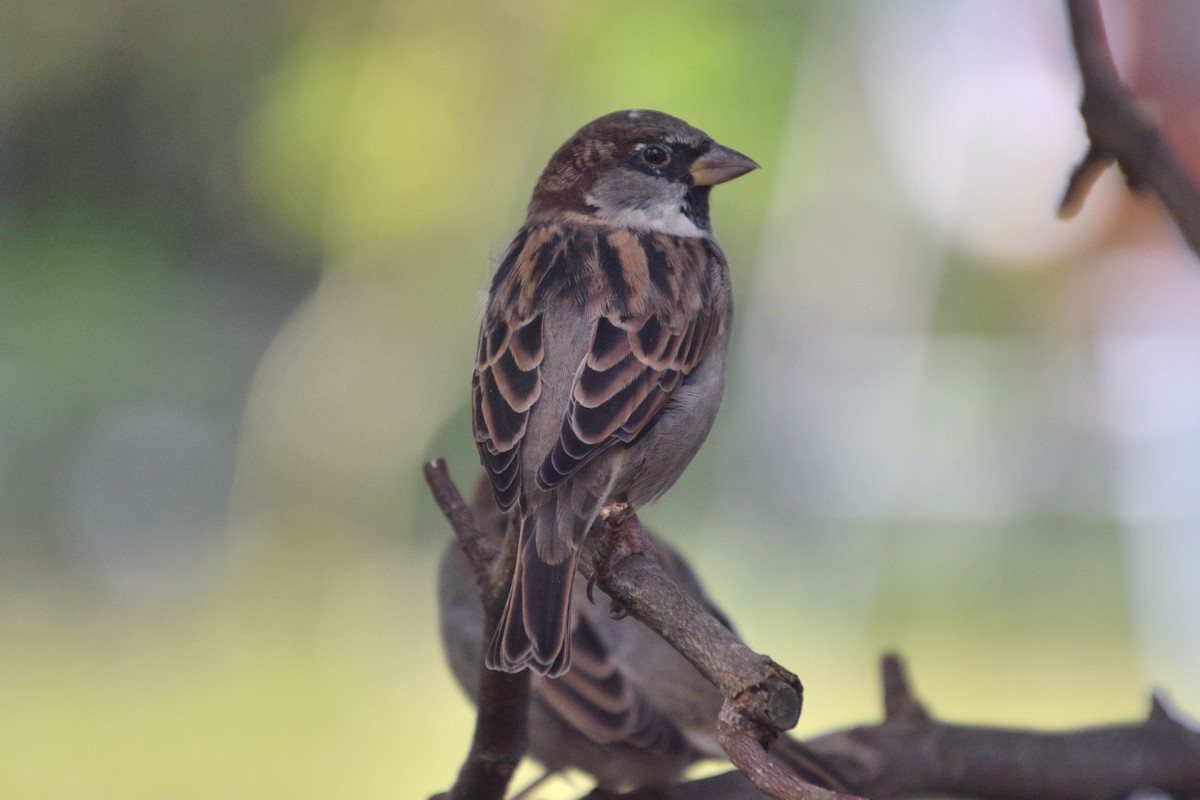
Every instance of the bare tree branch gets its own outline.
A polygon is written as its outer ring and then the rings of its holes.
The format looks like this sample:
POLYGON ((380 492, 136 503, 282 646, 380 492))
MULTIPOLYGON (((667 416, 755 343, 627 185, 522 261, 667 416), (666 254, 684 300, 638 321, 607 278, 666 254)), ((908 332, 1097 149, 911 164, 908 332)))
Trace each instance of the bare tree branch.
MULTIPOLYGON (((475 729, 470 749, 453 786, 445 797, 449 800, 502 800, 512 776, 526 751, 528 739, 527 722, 530 691, 529 671, 514 674, 486 669, 481 660, 478 710, 475 729)), ((494 630, 503 612, 506 594, 516 555, 515 537, 507 537, 501 550, 479 529, 473 514, 449 476, 444 460, 437 459, 425 465, 424 474, 436 501, 452 527, 457 539, 473 568, 483 597, 487 630, 494 630)))
MULTIPOLYGON (((878 725, 853 728, 808 740, 805 745, 840 769, 865 795, 878 800, 908 796, 946 795, 999 800, 1092 800, 1123 797, 1138 788, 1155 788, 1178 798, 1200 798, 1200 734, 1173 719, 1158 697, 1153 698, 1150 714, 1144 722, 1053 733, 943 724, 931 718, 911 691, 900 658, 889 654, 882 661, 886 721, 878 725)), ((762 796, 741 773, 731 772, 672 787, 672 800, 762 800, 762 796)), ((650 792, 622 795, 623 800, 653 800, 650 792)))
POLYGON ((779 800, 834 800, 842 795, 804 782, 779 767, 768 757, 767 748, 781 732, 793 728, 800 716, 803 689, 797 677, 767 657, 756 653, 700 604, 680 590, 655 561, 636 553, 615 562, 610 557, 627 525, 639 525, 634 514, 613 516, 588 535, 580 562, 580 571, 621 604, 623 609, 667 641, 720 690, 725 700, 718 721, 718 739, 734 765, 743 771, 764 793, 779 800))
POLYGON ((780 667, 768 658, 753 651, 694 599, 680 591, 654 560, 636 554, 612 565, 604 557, 606 536, 619 532, 619 526, 601 532, 594 530, 584 545, 580 571, 621 603, 623 609, 668 641, 728 698, 741 698, 745 713, 761 724, 779 730, 791 729, 799 718, 802 702, 802 688, 796 676, 780 667))
POLYGON ((929 716, 910 690, 899 658, 890 654, 883 662, 887 717, 880 725, 854 728, 820 737, 806 743, 815 752, 831 761, 870 798, 885 798, 916 794, 945 794, 997 800, 1088 800, 1121 797, 1138 788, 1155 788, 1177 797, 1200 797, 1200 734, 1174 720, 1156 699, 1149 717, 1143 722, 1054 733, 944 724, 929 716))
POLYGON ((500 547, 493 538, 479 528, 474 513, 462 496, 450 477, 444 459, 438 458, 424 465, 424 475, 435 501, 451 526, 456 538, 475 574, 476 580, 482 593, 486 596, 492 585, 490 565, 495 564, 500 556, 500 547))
POLYGON ((1110 50, 1097 0, 1066 0, 1074 47, 1083 83, 1083 96, 1080 108, 1090 142, 1089 150, 1070 178, 1059 208, 1059 216, 1070 217, 1079 210, 1088 191, 1101 172, 1115 160, 1120 166, 1134 189, 1147 188, 1155 194, 1177 224, 1182 235, 1194 252, 1200 255, 1200 192, 1157 128, 1138 108, 1132 93, 1120 82, 1110 50))
MULTIPOLYGON (((615 513, 596 523, 582 547, 579 570, 586 579, 593 580, 629 613, 664 638, 721 691, 725 699, 718 730, 719 740, 735 765, 743 769, 760 788, 779 800, 836 800, 845 796, 801 781, 772 762, 766 751, 780 732, 794 726, 800 715, 803 690, 797 677, 768 658, 754 652, 700 604, 679 589, 656 562, 639 554, 613 559, 629 526, 641 526, 633 513, 615 513)), ((502 726, 491 724, 520 708, 522 726, 528 701, 528 672, 514 676, 483 669, 475 741, 450 798, 493 798, 495 794, 457 794, 469 775, 484 774, 490 789, 509 778, 518 743, 505 738, 502 726), (512 679, 525 676, 522 686, 514 685, 512 679)), ((504 556, 488 569, 495 552, 439 459, 426 465, 425 474, 435 498, 450 523, 483 588, 488 619, 493 630, 501 612, 514 556, 514 536, 507 536, 504 556)), ((524 751, 523 737, 518 750, 524 751)))
MULTIPOLYGON (((855 727, 809 740, 808 747, 844 774, 864 795, 880 800, 917 794, 943 794, 998 800, 1086 800, 1124 796, 1135 788, 1154 787, 1180 798, 1200 798, 1200 734, 1174 719, 1157 696, 1144 722, 1055 733, 947 724, 933 718, 913 691, 900 658, 888 654, 881 662, 884 721, 877 725, 855 727)), ((584 547, 580 568, 632 615, 677 647, 726 697, 718 725, 718 738, 739 771, 671 786, 672 800, 761 800, 766 797, 828 800, 846 797, 798 781, 771 761, 766 750, 782 728, 793 725, 800 711, 801 688, 795 676, 749 648, 669 579, 655 561, 636 554, 614 562, 611 556, 626 524, 636 523, 636 516, 617 514, 595 527, 584 547)), ((527 677, 484 670, 475 740, 450 798, 500 798, 524 749, 524 719, 529 690, 527 677)), ((495 559, 474 564, 494 626, 504 599, 513 556, 510 536, 501 551, 484 535, 448 475, 443 462, 426 465, 426 477, 467 555, 495 559)), ((626 800, 660 800, 662 787, 619 795, 626 800)), ((613 796, 596 791, 592 798, 613 796)))

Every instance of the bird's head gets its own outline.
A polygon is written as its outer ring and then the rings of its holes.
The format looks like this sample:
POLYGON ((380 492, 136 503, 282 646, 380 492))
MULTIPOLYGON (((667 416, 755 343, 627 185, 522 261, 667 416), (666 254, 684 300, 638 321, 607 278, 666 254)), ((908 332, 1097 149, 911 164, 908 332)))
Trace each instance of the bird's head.
POLYGON ((529 208, 529 222, 573 219, 687 236, 711 235, 707 197, 712 186, 734 179, 758 167, 757 163, 743 154, 714 142, 708 135, 677 118, 656 111, 636 110, 610 113, 585 125, 554 153, 538 181, 529 208))

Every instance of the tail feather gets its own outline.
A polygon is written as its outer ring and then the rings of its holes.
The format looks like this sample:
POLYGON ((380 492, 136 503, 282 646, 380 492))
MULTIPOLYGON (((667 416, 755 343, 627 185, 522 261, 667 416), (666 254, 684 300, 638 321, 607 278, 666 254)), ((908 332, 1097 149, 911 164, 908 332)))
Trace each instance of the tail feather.
POLYGON ((779 737, 770 748, 770 756, 786 770, 806 782, 844 794, 857 794, 856 789, 825 759, 817 755, 809 748, 785 734, 779 737))
POLYGON ((503 617, 492 637, 485 662, 489 669, 513 672, 528 668, 541 675, 557 678, 570 668, 570 628, 572 587, 578 553, 573 547, 564 560, 554 564, 545 562, 537 551, 534 516, 522 520, 518 553, 512 582, 503 617))

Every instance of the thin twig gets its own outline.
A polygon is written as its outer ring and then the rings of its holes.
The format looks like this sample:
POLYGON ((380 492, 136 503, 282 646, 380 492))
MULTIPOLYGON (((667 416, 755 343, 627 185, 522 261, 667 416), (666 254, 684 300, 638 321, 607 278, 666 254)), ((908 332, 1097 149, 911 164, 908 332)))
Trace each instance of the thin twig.
POLYGON ((491 584, 491 567, 500 555, 500 546, 493 537, 487 535, 479 528, 473 512, 462 496, 450 476, 444 459, 439 458, 424 464, 424 475, 436 503, 449 523, 475 574, 477 584, 485 595, 491 584))
POLYGON ((1097 0, 1066 0, 1074 47, 1083 83, 1083 96, 1080 107, 1090 142, 1089 150, 1070 178, 1059 209, 1060 216, 1071 216, 1081 207, 1087 192, 1103 169, 1116 160, 1133 188, 1147 188, 1157 196, 1194 252, 1200 255, 1200 192, 1155 125, 1139 110, 1132 94, 1120 81, 1109 46, 1097 0))
MULTIPOLYGON (((453 786, 447 796, 448 800, 502 800, 515 770, 525 754, 528 743, 527 721, 530 693, 530 672, 508 673, 486 669, 481 662, 476 724, 470 749, 453 786)), ((503 612, 508 577, 512 574, 516 554, 515 537, 506 537, 505 545, 500 549, 480 530, 473 515, 449 475, 444 460, 438 459, 425 465, 424 474, 436 501, 454 530, 457 539, 474 570, 484 599, 485 633, 494 630, 503 612)))

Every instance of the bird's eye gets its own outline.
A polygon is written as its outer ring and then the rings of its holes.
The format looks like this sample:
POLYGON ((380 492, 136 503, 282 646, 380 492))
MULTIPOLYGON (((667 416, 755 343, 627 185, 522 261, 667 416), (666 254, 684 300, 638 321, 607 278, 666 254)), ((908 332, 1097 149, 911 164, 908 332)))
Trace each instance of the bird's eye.
POLYGON ((656 144, 652 144, 644 148, 642 152, 642 157, 645 162, 652 166, 660 166, 666 163, 670 157, 669 151, 664 147, 656 144))

